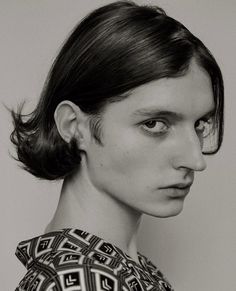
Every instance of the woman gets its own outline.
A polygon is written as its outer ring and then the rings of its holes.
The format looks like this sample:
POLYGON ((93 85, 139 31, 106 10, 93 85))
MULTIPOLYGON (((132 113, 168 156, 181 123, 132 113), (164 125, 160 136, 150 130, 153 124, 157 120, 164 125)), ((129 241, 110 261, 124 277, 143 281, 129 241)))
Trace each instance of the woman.
POLYGON ((148 258, 138 252, 136 236, 143 213, 158 217, 171 217, 180 213, 186 196, 193 182, 195 171, 203 171, 206 166, 203 154, 215 154, 221 146, 223 134, 223 82, 221 72, 214 58, 201 41, 190 33, 181 23, 166 15, 162 9, 157 7, 140 6, 130 1, 117 1, 93 11, 76 27, 62 48, 52 67, 37 107, 26 119, 21 112, 22 105, 16 113, 12 111, 15 128, 10 138, 16 147, 18 158, 25 169, 37 177, 50 180, 63 179, 60 200, 54 216, 43 235, 19 243, 16 254, 28 270, 16 290, 173 290, 170 284, 148 258))

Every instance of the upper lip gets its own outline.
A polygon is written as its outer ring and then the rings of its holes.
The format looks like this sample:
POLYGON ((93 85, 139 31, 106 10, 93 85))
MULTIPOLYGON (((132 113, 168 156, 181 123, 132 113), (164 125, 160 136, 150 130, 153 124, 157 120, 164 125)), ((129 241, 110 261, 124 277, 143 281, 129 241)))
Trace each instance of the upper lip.
POLYGON ((178 183, 174 184, 164 187, 161 188, 163 189, 170 188, 174 188, 183 189, 191 187, 191 186, 193 183, 193 181, 186 183, 178 183))

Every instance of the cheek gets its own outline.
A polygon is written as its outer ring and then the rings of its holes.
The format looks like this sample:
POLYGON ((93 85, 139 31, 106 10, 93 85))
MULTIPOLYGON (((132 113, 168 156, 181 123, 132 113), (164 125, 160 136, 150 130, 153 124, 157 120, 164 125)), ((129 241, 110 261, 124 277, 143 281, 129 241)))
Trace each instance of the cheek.
POLYGON ((110 142, 104 145, 98 155, 99 166, 99 176, 111 183, 115 184, 119 187, 125 184, 133 188, 138 187, 150 187, 158 181, 164 173, 165 169, 168 164, 167 156, 165 153, 165 148, 160 145, 150 137, 143 136, 140 134, 133 134, 129 132, 125 133, 124 133, 118 137, 114 135, 109 137, 110 142))

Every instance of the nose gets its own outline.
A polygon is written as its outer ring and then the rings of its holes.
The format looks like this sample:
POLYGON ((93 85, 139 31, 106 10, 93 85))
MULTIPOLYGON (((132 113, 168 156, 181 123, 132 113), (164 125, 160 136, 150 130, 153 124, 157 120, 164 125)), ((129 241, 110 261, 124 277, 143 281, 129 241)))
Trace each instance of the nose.
POLYGON ((202 143, 195 131, 190 133, 185 136, 182 135, 181 140, 179 144, 179 146, 175 153, 174 167, 179 169, 180 168, 186 168, 195 171, 202 171, 206 169, 206 162, 204 157, 202 153, 202 143))

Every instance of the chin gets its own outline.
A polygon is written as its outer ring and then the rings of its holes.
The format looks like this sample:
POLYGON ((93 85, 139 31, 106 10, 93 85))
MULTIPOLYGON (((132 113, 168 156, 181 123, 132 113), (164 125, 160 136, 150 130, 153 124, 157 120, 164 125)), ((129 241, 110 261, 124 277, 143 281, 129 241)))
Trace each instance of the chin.
POLYGON ((176 216, 180 214, 182 212, 183 208, 183 200, 175 199, 177 200, 172 201, 166 205, 160 206, 156 207, 158 208, 153 209, 153 205, 151 210, 145 212, 145 214, 155 217, 162 218, 166 218, 176 216))

